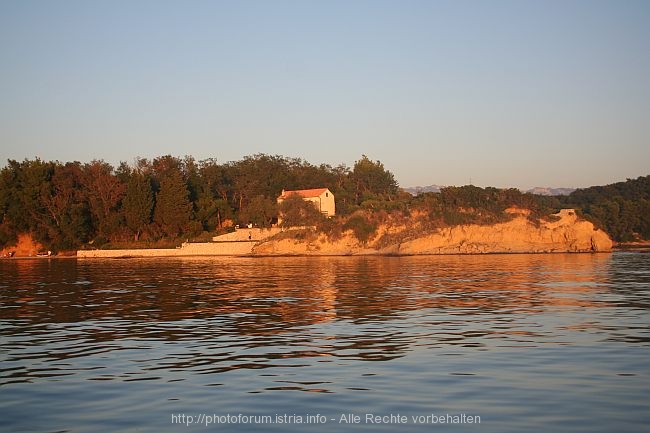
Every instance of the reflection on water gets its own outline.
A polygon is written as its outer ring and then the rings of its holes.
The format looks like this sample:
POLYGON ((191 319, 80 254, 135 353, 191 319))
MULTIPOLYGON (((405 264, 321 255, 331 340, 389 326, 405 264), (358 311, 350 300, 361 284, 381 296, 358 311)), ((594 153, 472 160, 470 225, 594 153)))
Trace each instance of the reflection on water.
MULTIPOLYGON (((223 413, 230 407, 239 411, 283 413, 316 412, 329 408, 332 415, 363 407, 377 411, 398 408, 420 415, 445 408, 481 414, 494 422, 480 430, 504 431, 543 426, 565 431, 590 426, 587 430, 634 429, 649 419, 638 403, 650 383, 646 360, 650 345, 650 254, 616 254, 612 255, 494 255, 488 256, 291 258, 75 260, 7 260, 0 262, 0 418, 9 419, 9 429, 25 427, 21 418, 3 417, 16 411, 17 402, 37 406, 53 396, 73 406, 86 404, 80 394, 123 387, 134 393, 125 400, 135 408, 147 394, 147 411, 164 417, 181 407, 223 413), (538 400, 554 394, 556 416, 542 416, 537 410, 552 403, 538 400), (294 398, 296 390, 322 395, 316 408, 308 401, 294 398), (600 420, 585 421, 585 411, 601 410, 600 420), (615 408, 615 423, 604 422, 615 408)), ((64 421, 53 411, 46 411, 47 430, 112 430, 86 413, 83 420, 64 421)), ((174 430, 168 419, 143 419, 140 413, 125 427, 174 430)), ((106 411, 119 411, 126 402, 110 394, 97 396, 106 411)))

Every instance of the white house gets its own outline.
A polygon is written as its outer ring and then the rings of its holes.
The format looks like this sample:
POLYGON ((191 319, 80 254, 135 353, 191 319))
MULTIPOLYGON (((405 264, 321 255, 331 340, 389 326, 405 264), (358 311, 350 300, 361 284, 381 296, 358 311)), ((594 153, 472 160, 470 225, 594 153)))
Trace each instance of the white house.
POLYGON ((335 198, 331 191, 327 188, 319 188, 315 189, 295 190, 283 190, 281 195, 277 199, 278 204, 279 204, 291 195, 297 195, 303 198, 303 200, 312 202, 323 215, 330 217, 335 215, 335 198))

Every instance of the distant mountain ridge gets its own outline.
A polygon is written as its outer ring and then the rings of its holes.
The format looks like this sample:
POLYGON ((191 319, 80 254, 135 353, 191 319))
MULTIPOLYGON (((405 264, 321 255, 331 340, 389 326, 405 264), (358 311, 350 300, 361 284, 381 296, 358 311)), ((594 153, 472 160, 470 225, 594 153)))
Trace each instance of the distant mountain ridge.
POLYGON ((540 187, 536 187, 523 192, 539 195, 546 196, 568 196, 577 189, 575 188, 562 188, 540 187))
MULTIPOLYGON (((548 196, 565 196, 570 194, 577 189, 575 188, 563 188, 541 187, 537 187, 524 191, 523 192, 529 193, 537 195, 548 196)), ((423 186, 409 187, 403 188, 404 191, 409 193, 412 195, 417 195, 421 193, 426 193, 431 192, 436 193, 440 192, 440 190, 446 186, 442 185, 431 184, 433 185, 423 186)))
POLYGON ((410 187, 402 188, 404 191, 409 193, 412 195, 417 195, 421 193, 433 192, 436 193, 440 192, 441 188, 442 188, 446 187, 442 185, 431 185, 427 186, 422 186, 410 187))

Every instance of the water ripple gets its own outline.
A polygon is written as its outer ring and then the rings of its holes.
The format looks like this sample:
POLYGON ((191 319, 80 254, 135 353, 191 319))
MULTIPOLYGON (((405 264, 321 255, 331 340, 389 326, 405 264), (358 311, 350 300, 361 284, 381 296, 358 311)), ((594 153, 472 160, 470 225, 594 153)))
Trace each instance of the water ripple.
MULTIPOLYGON (((0 415, 19 404, 38 405, 52 398, 79 408, 88 403, 80 396, 93 394, 108 410, 119 411, 125 404, 158 413, 166 407, 185 408, 191 403, 204 408, 218 390, 220 411, 234 410, 250 398, 260 399, 256 410, 286 411, 287 403, 304 412, 318 410, 310 404, 344 414, 353 404, 362 408, 405 409, 422 414, 435 410, 476 409, 500 420, 528 416, 534 425, 533 405, 539 408, 539 399, 552 398, 575 411, 613 407, 640 426, 636 403, 650 383, 646 359, 650 348, 650 255, 618 254, 610 255, 473 256, 467 257, 208 259, 60 261, 0 261, 3 282, 0 291, 0 395, 16 397, 0 399, 0 415), (126 388, 139 398, 123 397, 126 388), (270 396, 283 395, 281 402, 270 396)), ((52 410, 43 413, 43 420, 57 420, 46 430, 72 430, 52 410)), ((557 419, 571 423, 577 417, 552 403, 557 419)), ((111 431, 91 416, 82 430, 111 431)), ((151 431, 171 426, 151 421, 151 431)), ((601 418, 590 427, 606 425, 601 418)), ((503 424, 491 431, 508 431, 503 424)), ((514 422, 511 432, 523 426, 514 422)))

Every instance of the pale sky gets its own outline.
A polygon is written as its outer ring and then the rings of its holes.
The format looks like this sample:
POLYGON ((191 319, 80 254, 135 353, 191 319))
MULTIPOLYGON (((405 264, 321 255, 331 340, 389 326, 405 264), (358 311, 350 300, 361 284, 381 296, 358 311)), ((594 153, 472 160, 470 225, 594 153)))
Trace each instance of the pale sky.
POLYGON ((9 159, 39 158, 63 161, 103 159, 112 163, 168 154, 231 161, 256 153, 305 158, 308 162, 351 165, 364 154, 383 163, 404 187, 431 184, 492 186, 529 188, 534 186, 579 187, 605 184, 650 174, 650 1, 545 0, 533 1, 298 0, 292 1, 105 1, 95 0, 65 1, 0 0, 0 168, 9 159))

